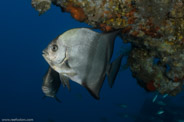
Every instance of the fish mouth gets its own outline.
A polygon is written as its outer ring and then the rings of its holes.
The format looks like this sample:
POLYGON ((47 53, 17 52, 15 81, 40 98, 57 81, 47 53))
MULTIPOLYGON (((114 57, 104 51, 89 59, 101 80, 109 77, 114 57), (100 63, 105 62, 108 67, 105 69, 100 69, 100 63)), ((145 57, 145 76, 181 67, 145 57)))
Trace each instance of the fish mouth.
POLYGON ((43 55, 44 59, 49 60, 48 57, 49 53, 47 51, 43 50, 42 53, 42 57, 43 55))
POLYGON ((43 57, 46 61, 47 62, 50 64, 51 60, 49 58, 49 53, 46 51, 42 51, 42 55, 43 57))
POLYGON ((42 51, 42 55, 48 55, 48 52, 44 50, 42 51))

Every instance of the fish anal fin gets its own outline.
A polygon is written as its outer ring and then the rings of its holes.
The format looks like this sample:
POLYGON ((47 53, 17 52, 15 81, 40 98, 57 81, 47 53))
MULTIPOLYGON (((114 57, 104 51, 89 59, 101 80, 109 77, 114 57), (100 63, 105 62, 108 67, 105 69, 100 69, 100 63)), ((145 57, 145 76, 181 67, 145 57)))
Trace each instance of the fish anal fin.
POLYGON ((116 78, 117 74, 119 71, 121 64, 121 62, 123 55, 120 56, 116 59, 110 64, 107 66, 107 71, 106 71, 108 79, 109 86, 112 88, 113 85, 116 78))
POLYGON ((100 78, 97 80, 92 81, 90 80, 91 81, 86 80, 86 82, 82 82, 82 84, 80 85, 84 86, 93 97, 98 100, 100 99, 99 94, 102 87, 103 83, 105 79, 105 74, 106 73, 102 74, 100 78))
POLYGON ((86 88, 91 95, 96 99, 99 100, 100 99, 99 94, 100 93, 96 92, 92 89, 84 82, 83 81, 82 86, 86 88))

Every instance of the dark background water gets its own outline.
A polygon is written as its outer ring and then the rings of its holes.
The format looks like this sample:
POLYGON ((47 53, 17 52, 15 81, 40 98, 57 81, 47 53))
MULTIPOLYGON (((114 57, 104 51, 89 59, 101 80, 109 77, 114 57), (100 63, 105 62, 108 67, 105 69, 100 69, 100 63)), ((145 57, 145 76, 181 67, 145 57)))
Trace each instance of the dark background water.
MULTIPOLYGON (((135 79, 131 75, 130 70, 120 71, 118 75, 113 88, 109 88, 107 81, 106 79, 100 94, 101 100, 96 100, 88 93, 86 89, 71 81, 71 93, 65 88, 61 87, 57 96, 62 100, 61 104, 50 98, 42 99, 43 95, 41 90, 42 78, 48 67, 48 65, 41 55, 43 49, 47 46, 49 42, 63 32, 72 28, 81 27, 90 27, 86 24, 75 21, 68 13, 62 13, 59 7, 51 6, 50 10, 41 16, 32 8, 30 0, 2 0, 0 10, 0 62, 1 66, 0 71, 0 118, 32 118, 37 122, 47 122, 51 121, 60 122, 115 122, 123 121, 126 122, 133 121, 134 116, 139 114, 145 99, 154 97, 154 93, 148 93, 143 90, 145 89, 140 88, 135 79), (123 104, 128 105, 124 109, 118 105, 123 104), (127 113, 132 116, 125 117, 123 113, 127 113)), ((113 58, 117 57, 118 51, 122 45, 122 40, 118 39, 116 40, 115 51, 113 58)), ((178 103, 182 101, 176 100, 175 103, 178 103)))

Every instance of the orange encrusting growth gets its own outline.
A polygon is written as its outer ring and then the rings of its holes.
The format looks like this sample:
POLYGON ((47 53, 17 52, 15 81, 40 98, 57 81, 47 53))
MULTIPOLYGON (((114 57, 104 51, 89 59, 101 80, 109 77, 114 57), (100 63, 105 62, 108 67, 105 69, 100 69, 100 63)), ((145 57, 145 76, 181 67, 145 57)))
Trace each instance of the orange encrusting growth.
POLYGON ((137 18, 134 16, 134 14, 136 11, 136 9, 132 9, 131 11, 125 14, 125 15, 128 19, 128 24, 133 24, 137 18))
POLYGON ((177 77, 175 77, 174 80, 174 82, 177 82, 181 80, 177 77))
POLYGON ((105 24, 100 24, 100 29, 103 31, 108 32, 113 30, 114 29, 110 26, 105 24))
POLYGON ((150 91, 155 91, 156 89, 156 87, 154 85, 154 81, 151 81, 146 84, 146 88, 150 91))
POLYGON ((72 4, 68 4, 65 10, 68 12, 70 12, 72 17, 77 20, 81 22, 83 22, 86 18, 86 16, 82 8, 78 7, 74 7, 72 4))
POLYGON ((162 36, 159 32, 158 34, 158 32, 160 28, 159 27, 155 27, 150 19, 149 19, 147 23, 145 24, 147 25, 144 25, 140 24, 139 26, 139 30, 143 31, 146 35, 151 36, 153 38, 158 38, 162 36))
POLYGON ((131 26, 129 26, 125 27, 122 31, 122 35, 123 34, 129 33, 132 28, 131 26))
POLYGON ((174 77, 174 80, 172 81, 177 82, 182 82, 184 79, 184 75, 182 78, 174 77))

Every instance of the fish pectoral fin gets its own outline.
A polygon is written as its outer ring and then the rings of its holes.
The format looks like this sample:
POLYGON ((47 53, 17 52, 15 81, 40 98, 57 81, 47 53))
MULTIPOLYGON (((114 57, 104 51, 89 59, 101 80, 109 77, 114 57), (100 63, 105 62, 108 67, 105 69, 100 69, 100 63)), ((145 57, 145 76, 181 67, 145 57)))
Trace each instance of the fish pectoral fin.
POLYGON ((61 81, 61 77, 60 80, 64 88, 66 87, 64 86, 66 86, 64 81, 62 79, 61 81))
POLYGON ((123 55, 120 56, 110 64, 107 66, 106 74, 107 74, 109 86, 112 88, 113 85, 116 78, 116 77, 121 65, 121 62, 123 55))
POLYGON ((64 82, 60 82, 63 84, 63 88, 65 88, 66 84, 65 86, 64 82))
POLYGON ((70 72, 72 73, 64 73, 69 76, 74 76, 78 74, 74 72, 70 72))
POLYGON ((67 86, 67 87, 70 92, 71 87, 70 89, 69 78, 60 73, 59 75, 60 77, 61 82, 65 85, 62 86, 67 86))

